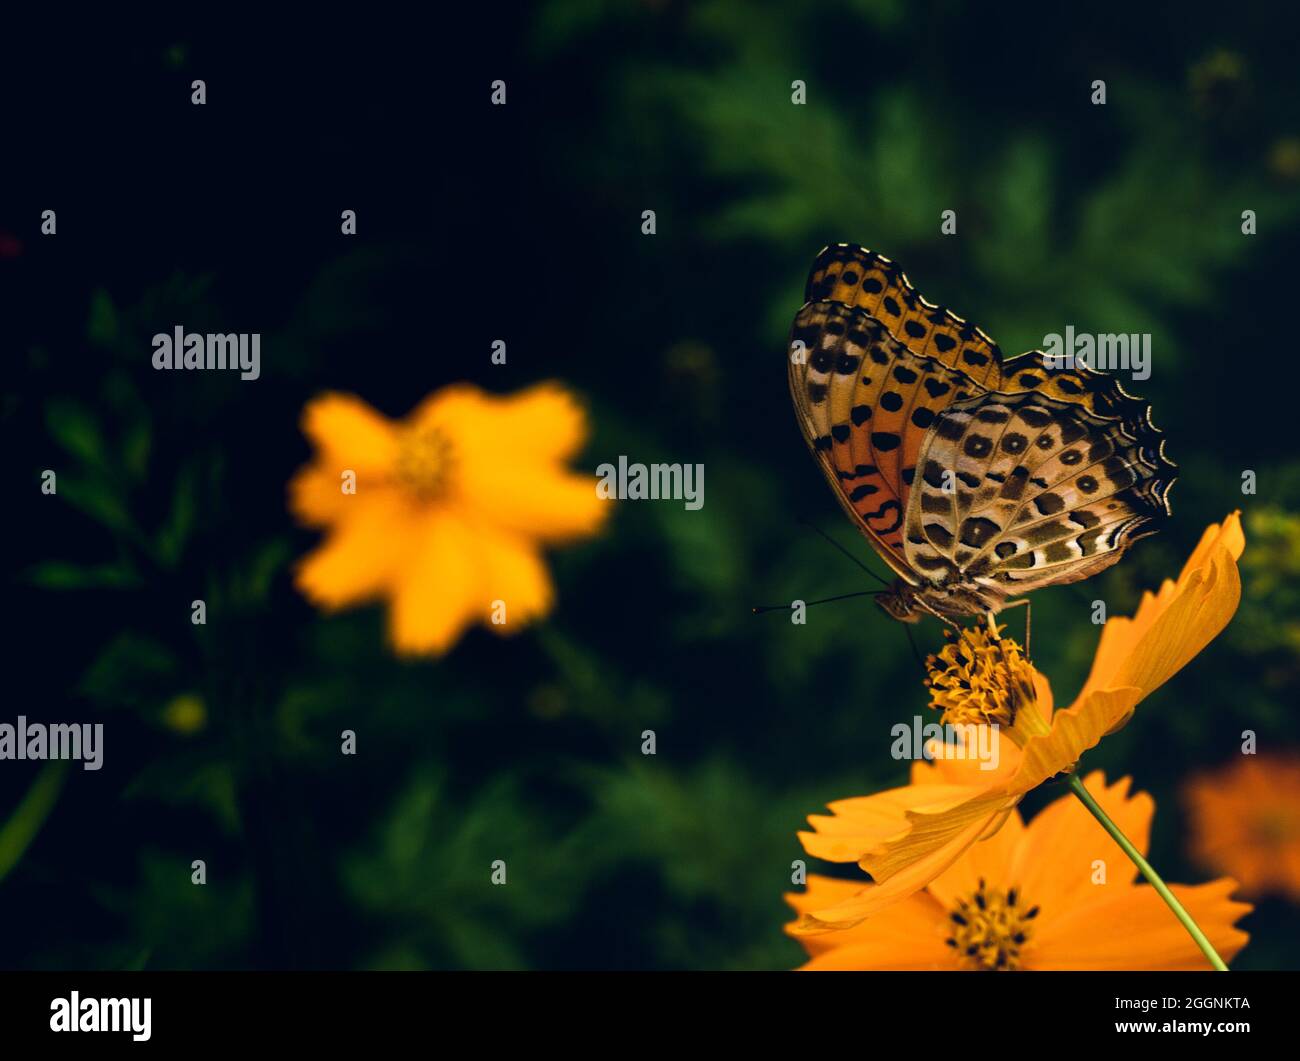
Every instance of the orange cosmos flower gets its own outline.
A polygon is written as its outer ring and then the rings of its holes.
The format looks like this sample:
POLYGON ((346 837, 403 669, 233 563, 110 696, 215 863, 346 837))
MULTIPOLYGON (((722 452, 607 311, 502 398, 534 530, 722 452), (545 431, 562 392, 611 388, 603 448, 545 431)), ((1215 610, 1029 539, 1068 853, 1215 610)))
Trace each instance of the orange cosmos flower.
POLYGON ((1209 527, 1176 581, 1166 581, 1157 593, 1145 593, 1134 617, 1115 617, 1105 624, 1087 683, 1072 706, 1055 712, 1048 680, 1030 665, 1013 641, 991 636, 982 626, 967 630, 930 665, 932 702, 943 711, 942 722, 956 726, 995 725, 999 767, 986 772, 974 758, 957 758, 963 747, 933 749, 942 755, 933 763, 914 763, 911 785, 830 804, 831 816, 810 816, 813 831, 798 834, 808 854, 831 861, 858 863, 877 883, 827 905, 806 907, 798 932, 815 933, 850 926, 921 889, 954 864, 975 841, 997 831, 1026 792, 1059 773, 1072 770, 1082 753, 1125 724, 1139 702, 1173 676, 1224 628, 1240 602, 1240 584, 1236 563, 1245 545, 1238 512, 1209 527))
MULTIPOLYGON (((1205 969, 1208 961, 1153 888, 1137 882, 1137 869, 1078 801, 1068 795, 1044 808, 1026 827, 1014 808, 994 837, 968 848, 928 885, 877 916, 846 929, 805 936, 795 923, 786 928, 799 936, 811 959, 803 968, 814 970, 1091 970, 1205 969)), ((1237 884, 1228 878, 1197 886, 1175 885, 1171 888, 1225 960, 1236 954, 1250 937, 1233 925, 1253 907, 1229 899, 1237 884)), ((1155 804, 1145 792, 1128 796, 1128 777, 1107 788, 1102 772, 1095 772, 1084 782, 1102 807, 1145 854, 1155 804)), ((799 914, 850 903, 864 883, 810 875, 805 893, 785 896, 799 914)))
POLYGON ((1300 902, 1300 757, 1250 755, 1217 772, 1197 775, 1186 785, 1185 796, 1191 818, 1193 855, 1203 864, 1238 877, 1246 894, 1283 893, 1293 902, 1300 902))
POLYGON ((394 648, 402 654, 437 654, 446 651, 472 622, 480 621, 505 634, 549 610, 554 595, 540 546, 592 534, 608 511, 589 477, 571 473, 563 464, 578 451, 586 435, 584 411, 565 389, 545 383, 511 396, 494 396, 466 383, 445 388, 425 400, 403 422, 390 421, 356 397, 331 392, 312 400, 304 410, 302 427, 317 449, 315 462, 301 470, 289 484, 290 508, 303 523, 328 529, 324 543, 301 561, 295 584, 313 603, 330 612, 376 598, 389 601, 389 632, 394 648))

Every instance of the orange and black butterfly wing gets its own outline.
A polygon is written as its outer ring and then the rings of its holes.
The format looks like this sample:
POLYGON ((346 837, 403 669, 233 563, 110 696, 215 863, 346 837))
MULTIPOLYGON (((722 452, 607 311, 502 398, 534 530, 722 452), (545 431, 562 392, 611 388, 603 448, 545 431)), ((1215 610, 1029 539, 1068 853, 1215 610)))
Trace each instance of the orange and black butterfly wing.
MULTIPOLYGON (((930 579, 976 583, 988 597, 1001 600, 1049 585, 1076 582, 1112 566, 1133 542, 1155 531, 1170 511, 1167 498, 1176 470, 1163 454, 1163 438, 1146 417, 1102 416, 1080 402, 1065 402, 1032 390, 1014 394, 991 392, 947 407, 927 437, 920 458, 920 479, 907 513, 905 555, 909 565, 930 579)), ((1108 395, 1107 402, 1123 406, 1117 395, 1108 395)))
POLYGON ((917 355, 933 358, 969 377, 980 389, 1010 393, 1034 391, 1050 398, 1083 405, 1088 411, 1104 416, 1122 416, 1138 422, 1145 414, 1146 404, 1124 392, 1112 378, 1083 367, 1054 366, 1042 351, 1032 351, 1006 359, 998 345, 982 329, 943 306, 931 303, 918 293, 904 271, 891 259, 853 244, 836 244, 824 248, 813 263, 805 288, 805 301, 826 300, 860 308, 883 324, 896 339, 917 355))
POLYGON ((891 335, 885 326, 862 309, 833 302, 805 304, 796 317, 791 338, 789 381, 799 423, 810 447, 843 507, 896 573, 913 584, 917 581, 905 558, 903 539, 904 519, 922 440, 939 413, 952 401, 970 397, 981 390, 967 376, 931 357, 917 355, 891 335))

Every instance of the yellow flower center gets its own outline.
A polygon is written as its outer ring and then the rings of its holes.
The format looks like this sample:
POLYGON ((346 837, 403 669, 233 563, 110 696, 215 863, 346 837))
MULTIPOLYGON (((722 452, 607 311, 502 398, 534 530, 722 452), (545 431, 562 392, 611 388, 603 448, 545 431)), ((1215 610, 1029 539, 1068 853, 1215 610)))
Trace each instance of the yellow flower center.
POLYGON ((452 445, 445 435, 435 428, 404 428, 400 433, 395 468, 396 479, 423 500, 432 500, 441 495, 446 488, 452 456, 452 445))
POLYGON ((981 878, 978 890, 967 898, 958 900, 956 907, 949 915, 952 934, 945 942, 957 951, 963 965, 974 970, 1013 971, 1021 968, 1021 950, 1031 935, 1030 922, 1040 913, 1037 906, 1025 909, 1014 887, 1005 892, 988 888, 981 878))
POLYGON ((1021 745, 1028 736, 1047 732, 1046 727, 1037 711, 1024 709, 1033 705, 1035 699, 1034 670, 1014 640, 998 636, 991 630, 982 625, 964 630, 936 655, 929 655, 926 664, 928 676, 926 682, 931 694, 930 706, 942 712, 942 722, 947 725, 994 725, 1007 728, 1012 739, 1021 745))

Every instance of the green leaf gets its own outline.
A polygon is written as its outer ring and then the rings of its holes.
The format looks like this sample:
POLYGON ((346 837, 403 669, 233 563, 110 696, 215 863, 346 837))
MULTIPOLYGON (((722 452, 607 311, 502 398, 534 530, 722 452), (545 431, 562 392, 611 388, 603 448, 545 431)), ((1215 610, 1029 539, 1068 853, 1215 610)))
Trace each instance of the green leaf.
POLYGON ((171 509, 166 521, 157 534, 157 546, 160 563, 165 567, 172 567, 178 562, 195 525, 197 506, 199 469, 196 462, 189 462, 181 471, 176 480, 173 492, 171 509))
POLYGON ((123 566, 109 564, 92 566, 84 566, 56 561, 51 561, 35 565, 24 573, 24 579, 34 585, 53 590, 78 590, 112 588, 129 588, 139 585, 138 575, 123 566))
POLYGON ((107 451, 102 432, 94 415, 78 402, 70 399, 51 399, 46 406, 46 425, 51 435, 65 450, 91 467, 98 469, 104 467, 104 458, 107 451))
POLYGON ((130 475, 137 480, 143 479, 147 471, 152 442, 152 433, 150 423, 142 417, 132 421, 124 432, 122 440, 122 461, 130 475))
POLYGON ((113 488, 100 479, 72 480, 64 477, 60 484, 60 493, 71 505, 110 529, 124 532, 135 538, 137 534, 129 512, 113 488))
POLYGON ((43 768, 10 818, 0 829, 0 880, 1 882, 19 861, 44 824, 58 799, 68 770, 67 761, 49 763, 43 768))
POLYGON ((138 633, 121 633, 99 655, 79 683, 79 692, 101 703, 118 706, 138 706, 152 700, 156 705, 171 688, 171 679, 177 665, 174 655, 165 645, 138 633))
POLYGON ((119 335, 118 317, 110 296, 102 289, 97 289, 92 295, 90 311, 87 327, 87 338, 94 344, 106 347, 111 346, 119 335))

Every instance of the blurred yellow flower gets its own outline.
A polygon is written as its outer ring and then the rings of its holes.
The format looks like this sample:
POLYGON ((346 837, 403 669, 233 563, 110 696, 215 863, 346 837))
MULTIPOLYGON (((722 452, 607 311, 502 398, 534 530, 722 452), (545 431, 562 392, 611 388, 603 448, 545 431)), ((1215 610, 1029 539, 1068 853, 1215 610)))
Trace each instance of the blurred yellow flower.
POLYGON ((205 727, 207 719, 205 703, 198 695, 191 693, 177 695, 165 705, 162 715, 163 724, 175 732, 185 735, 196 733, 205 727))
POLYGON ((1256 896, 1271 892, 1284 893, 1292 902, 1300 902, 1300 757, 1246 755, 1222 770, 1198 774, 1187 783, 1184 794, 1190 815, 1192 856, 1215 871, 1228 872, 1241 881, 1243 893, 1256 896))
POLYGON ((1015 643, 975 627, 931 661, 929 686, 944 723, 959 726, 989 722, 998 728, 983 732, 997 754, 982 764, 970 753, 959 730, 955 746, 936 746, 935 764, 914 763, 911 785, 829 804, 831 816, 809 816, 813 831, 798 834, 808 854, 829 861, 858 863, 877 882, 840 902, 807 909, 797 931, 813 933, 848 927, 917 892, 950 867, 975 842, 996 832, 1026 793, 1057 774, 1073 770, 1081 754, 1127 722, 1138 703, 1192 660, 1229 622, 1241 597, 1236 561, 1245 546, 1238 513, 1233 513, 1220 525, 1210 525, 1176 581, 1166 580, 1157 593, 1145 593, 1134 617, 1112 617, 1103 629, 1089 678, 1072 706, 1054 712, 1050 683, 1026 661, 1015 643))
POLYGON ((481 621, 498 633, 508 633, 549 611, 554 593, 540 547, 590 535, 600 527, 609 504, 597 497, 593 479, 564 468, 586 437, 585 411, 565 389, 545 383, 510 396, 491 395, 471 385, 459 383, 432 394, 403 421, 390 421, 357 397, 335 393, 324 394, 306 405, 301 426, 316 448, 316 461, 301 470, 289 484, 290 507, 301 522, 329 530, 324 543, 302 561, 296 572, 297 588, 322 610, 333 611, 370 600, 387 599, 391 643, 400 654, 443 654, 470 625, 481 621))
MULTIPOLYGON (((1068 795, 1047 806, 1026 826, 1015 809, 994 837, 966 849, 954 863, 925 887, 875 917, 848 928, 810 936, 799 933, 797 921, 786 928, 799 937, 810 957, 805 970, 1174 970, 1207 968, 1207 960, 1152 887, 1137 883, 1137 870, 1110 836, 1100 829, 1083 805, 1068 795)), ((1172 890, 1226 960, 1236 954, 1250 937, 1233 926, 1252 907, 1229 899, 1237 884, 1226 878, 1198 886, 1173 885, 1172 890)), ((1128 777, 1107 788, 1103 774, 1095 772, 1084 782, 1101 806, 1145 854, 1155 804, 1145 792, 1128 795, 1128 777)), ((785 896, 799 915, 851 902, 865 883, 812 875, 804 892, 785 896)))

